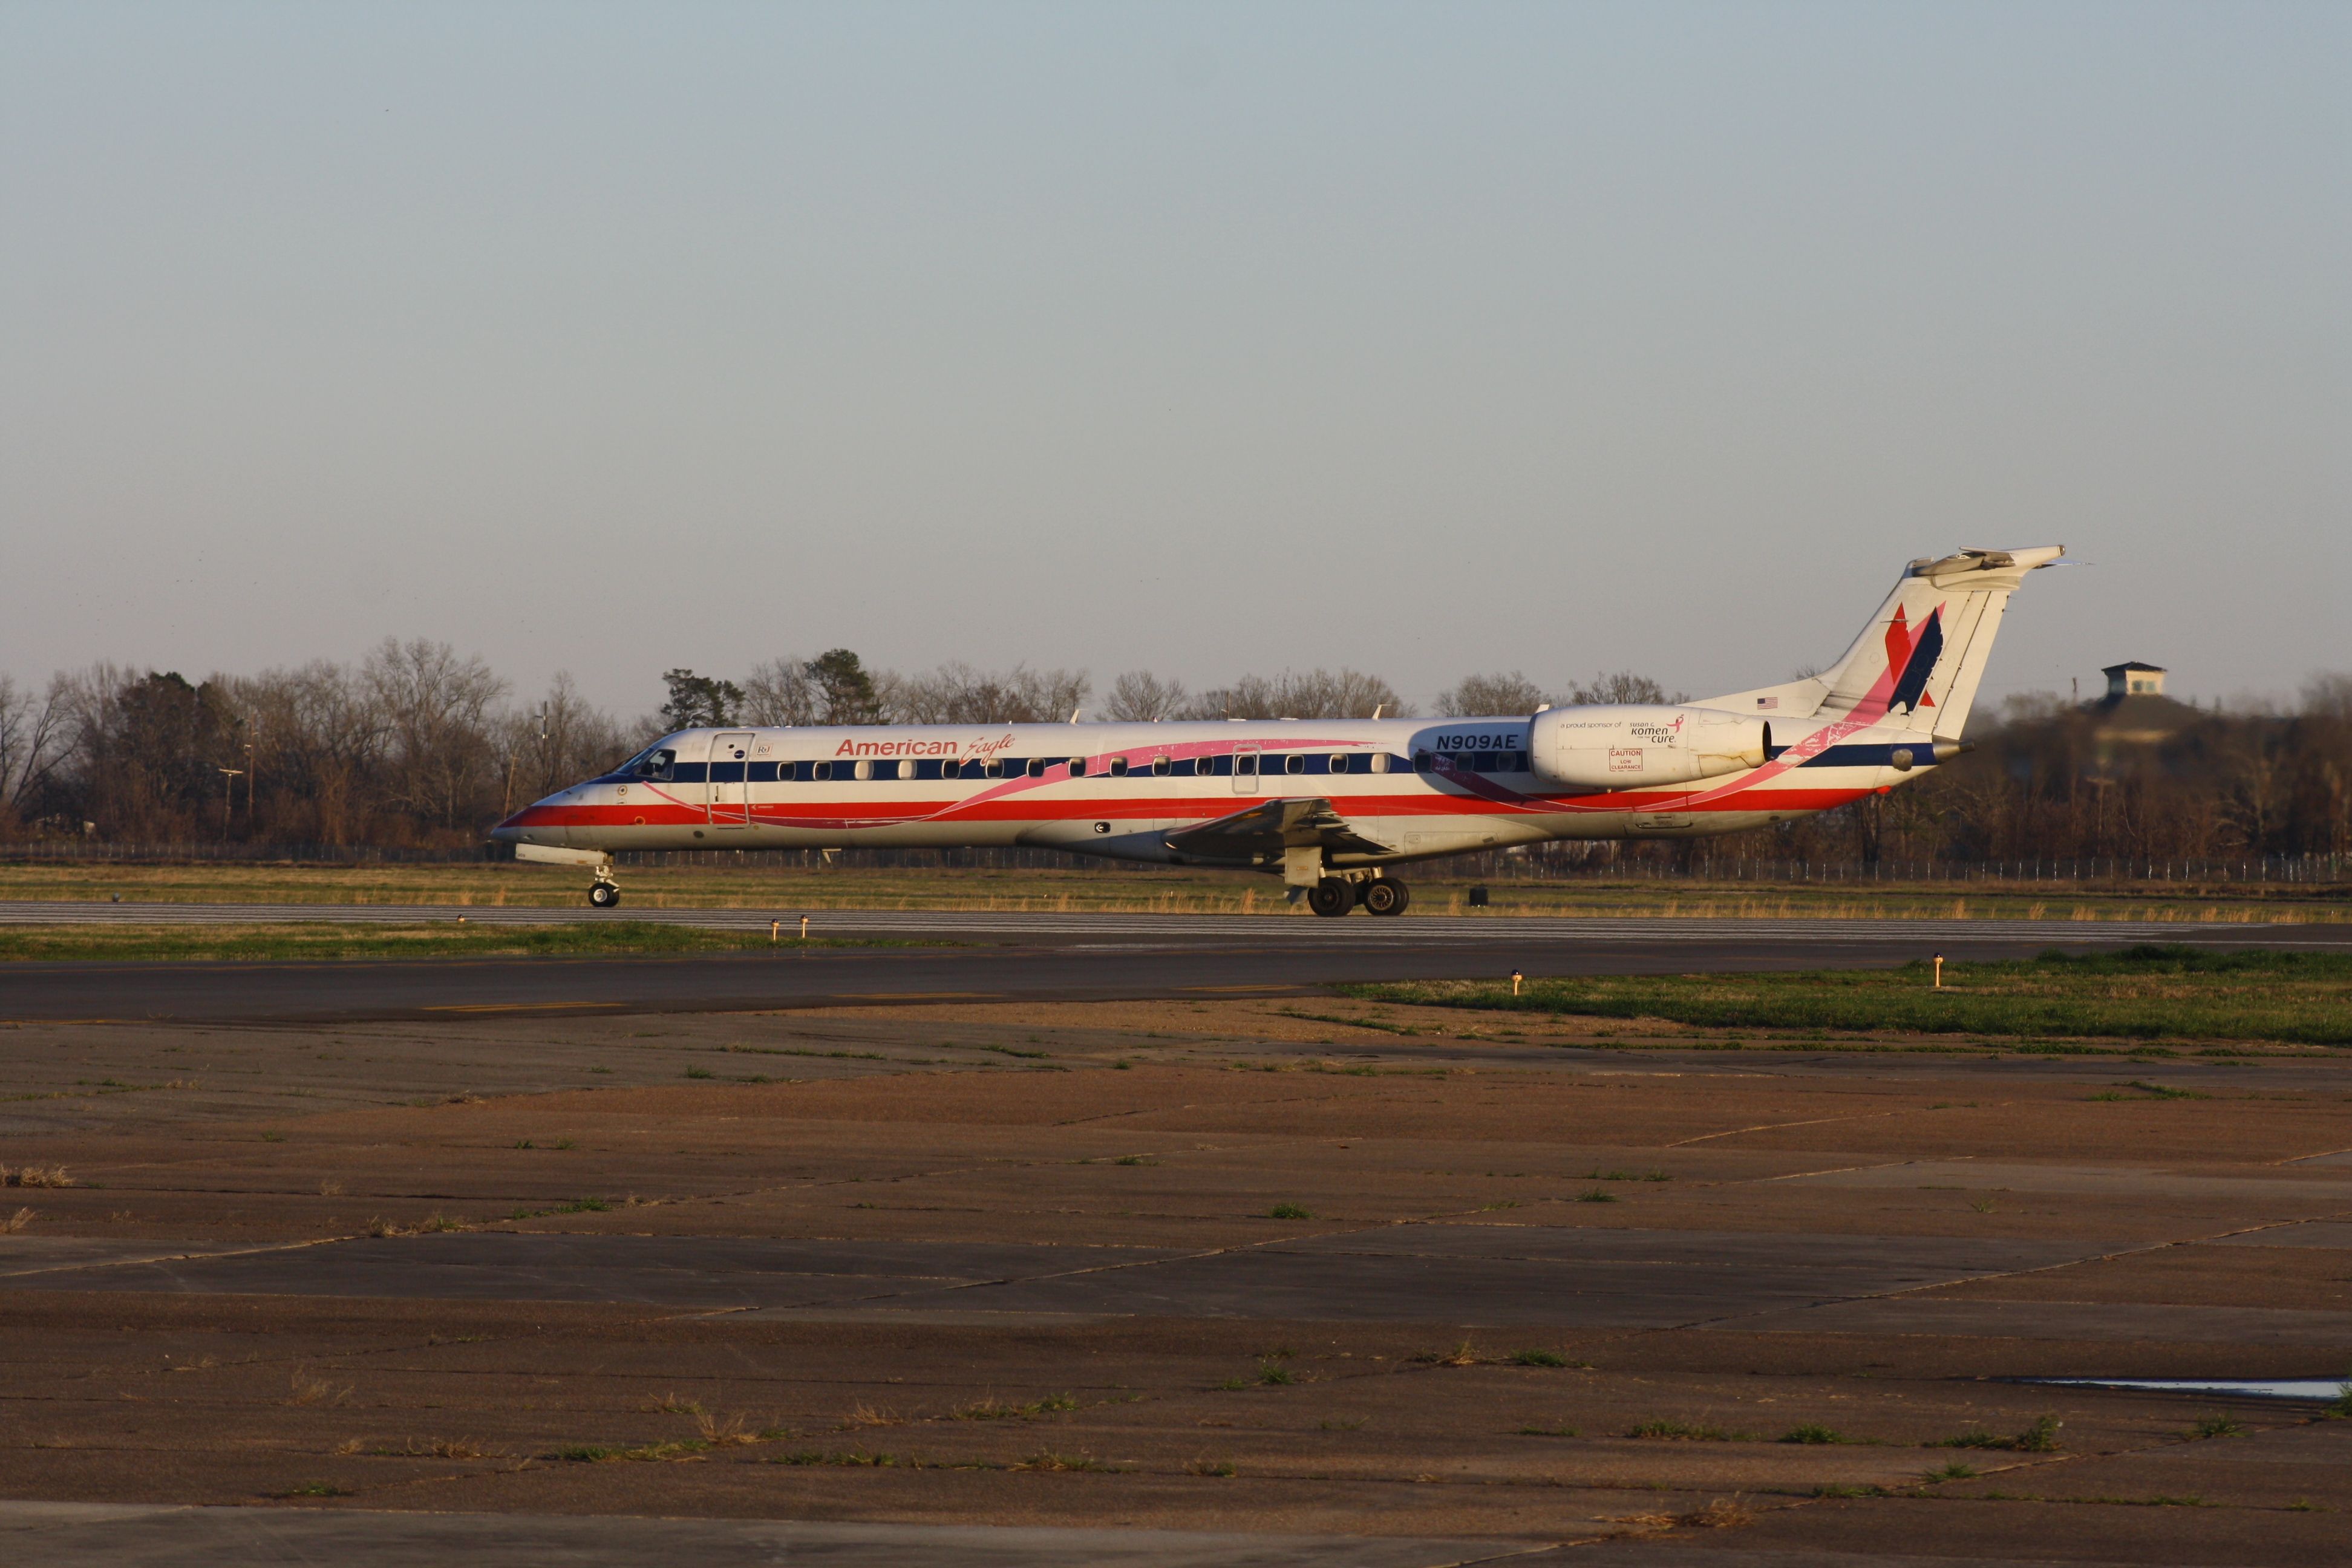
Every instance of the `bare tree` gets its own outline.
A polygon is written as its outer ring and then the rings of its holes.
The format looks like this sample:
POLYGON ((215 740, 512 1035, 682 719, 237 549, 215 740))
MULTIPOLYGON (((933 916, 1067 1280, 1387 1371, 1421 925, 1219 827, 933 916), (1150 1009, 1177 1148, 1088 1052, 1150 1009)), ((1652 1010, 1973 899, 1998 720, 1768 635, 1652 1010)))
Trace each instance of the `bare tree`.
POLYGON ((1084 671, 1033 670, 1023 665, 1003 672, 982 671, 957 661, 923 675, 885 678, 883 683, 889 717, 901 723, 958 723, 1055 722, 1066 720, 1084 703, 1091 684, 1084 671))
POLYGON ((1507 673, 1466 676, 1458 685, 1441 694, 1437 700, 1438 714, 1446 717, 1513 717, 1530 714, 1555 700, 1517 669, 1507 673))
POLYGON ((369 699, 381 712, 389 743, 386 755, 388 793, 393 799, 451 828, 488 783, 491 769, 490 708, 509 688, 478 657, 460 658, 449 645, 418 638, 404 644, 390 637, 366 658, 361 677, 369 699))
POLYGON ((1110 721, 1129 722, 1159 721, 1177 717, 1186 707, 1189 695, 1181 680, 1165 679, 1150 671, 1137 670, 1124 673, 1114 681, 1104 709, 1104 717, 1110 721))
POLYGON ((1689 700, 1687 693, 1670 693, 1654 679, 1626 669, 1597 675, 1591 684, 1576 684, 1568 695, 1574 705, 1634 705, 1678 703, 1689 700))
POLYGON ((1383 679, 1349 668, 1331 671, 1319 668, 1306 672, 1286 672, 1276 679, 1246 675, 1231 685, 1200 693, 1188 707, 1187 717, 1253 719, 1324 719, 1413 716, 1414 711, 1383 679))
POLYGON ((29 689, 19 690, 12 676, 0 673, 0 815, 21 821, 67 756, 67 734, 64 679, 53 678, 43 695, 37 700, 29 689))
POLYGON ((824 696, 809 673, 809 662, 794 655, 757 665, 742 683, 742 717, 753 725, 804 727, 817 722, 824 696))

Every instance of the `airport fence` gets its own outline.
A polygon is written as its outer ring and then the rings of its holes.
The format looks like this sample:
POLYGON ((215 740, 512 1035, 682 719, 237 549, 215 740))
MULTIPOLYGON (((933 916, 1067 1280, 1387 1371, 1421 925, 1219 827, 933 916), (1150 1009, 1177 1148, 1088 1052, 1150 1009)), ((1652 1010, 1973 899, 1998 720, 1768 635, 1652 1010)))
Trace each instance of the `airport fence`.
MULTIPOLYGON (((2352 881, 2352 856, 2339 854, 2197 858, 2123 856, 2065 858, 1927 859, 1793 859, 1678 852, 1685 847, 1569 844, 1472 853, 1426 864, 1417 874, 1424 879, 1501 884, 1568 881, 1800 885, 1940 884, 2257 885, 2322 887, 2352 881)), ((148 844, 61 840, 0 846, 0 863, 163 865, 178 864, 451 865, 511 861, 511 850, 505 846, 405 847, 202 842, 148 844)), ((1038 848, 747 850, 729 849, 622 851, 614 860, 626 868, 855 868, 1093 871, 1134 875, 1178 869, 1038 848)))

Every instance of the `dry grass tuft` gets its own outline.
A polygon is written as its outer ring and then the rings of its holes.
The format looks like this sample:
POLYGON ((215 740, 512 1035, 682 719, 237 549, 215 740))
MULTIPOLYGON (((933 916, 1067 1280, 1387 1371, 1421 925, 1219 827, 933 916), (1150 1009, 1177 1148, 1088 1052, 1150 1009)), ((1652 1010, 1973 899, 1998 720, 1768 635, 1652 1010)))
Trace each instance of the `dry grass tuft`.
POLYGON ((24 1230, 37 1216, 36 1211, 28 1207, 20 1206, 9 1215, 0 1217, 0 1234, 13 1234, 24 1230))
POLYGON ((1737 1499, 1717 1499, 1698 1510, 1678 1516, 1674 1522, 1683 1528, 1696 1529, 1719 1529, 1741 1527, 1753 1522, 1754 1514, 1737 1499))
POLYGON ((0 1186, 33 1188, 68 1188, 76 1184, 64 1165, 28 1165, 13 1168, 0 1165, 0 1186))
POLYGON ((904 1424, 905 1418, 893 1412, 883 1410, 862 1403, 851 1410, 842 1423, 845 1427, 855 1428, 891 1426, 904 1424))
POLYGON ((342 1195, 345 1190, 343 1184, 340 1181, 330 1178, 320 1182, 319 1188, 319 1194, 323 1197, 330 1197, 342 1195))
POLYGON ((1108 1472, 1115 1468, 1085 1454, 1068 1455, 1047 1451, 1042 1451, 1012 1464, 1008 1468, 1018 1471, 1059 1472, 1108 1472))
POLYGON ((697 1423, 701 1441, 712 1447, 748 1446, 763 1441, 760 1432, 750 1426, 746 1416, 740 1413, 732 1414, 721 1420, 707 1413, 698 1412, 697 1423))
POLYGON ((1470 1341, 1465 1340, 1449 1351, 1441 1352, 1428 1352, 1413 1358, 1423 1363, 1450 1367, 1460 1367, 1478 1364, 1482 1359, 1470 1341))
POLYGON ((348 1402, 352 1392, 351 1385, 338 1386, 310 1374, 306 1369, 297 1369, 290 1376, 289 1404, 299 1405, 338 1405, 348 1402))

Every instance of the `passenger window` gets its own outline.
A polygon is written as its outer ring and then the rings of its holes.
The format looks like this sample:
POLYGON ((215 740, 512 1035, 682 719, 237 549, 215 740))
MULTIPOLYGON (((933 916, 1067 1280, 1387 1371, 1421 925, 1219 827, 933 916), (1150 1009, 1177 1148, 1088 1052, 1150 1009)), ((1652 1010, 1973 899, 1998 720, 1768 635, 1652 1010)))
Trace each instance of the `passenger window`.
POLYGON ((1072 758, 1069 763, 1069 776, 1073 778, 1084 777, 1087 772, 1087 763, 1084 758, 1072 758))
POLYGON ((832 778, 834 764, 828 761, 818 761, 814 763, 812 769, 812 777, 818 781, 827 781, 832 778))
POLYGON ((1328 772, 1335 774, 1344 774, 1350 771, 1350 758, 1344 754, 1333 754, 1328 760, 1328 772))
POLYGON ((1041 757, 1028 760, 1026 771, 1028 776, 1033 778, 1043 777, 1045 766, 1045 760, 1041 757))
POLYGON ((1241 752, 1234 755, 1233 763, 1234 773, 1244 775, 1256 774, 1259 771, 1259 759, 1257 753, 1241 752))
POLYGON ((873 775, 873 763, 866 760, 860 760, 854 764, 854 776, 860 781, 870 780, 873 775))
POLYGON ((1291 774, 1304 774, 1307 770, 1307 758, 1302 754, 1292 754, 1285 760, 1285 771, 1291 774))
POLYGON ((917 763, 911 760, 903 760, 898 765, 897 776, 902 780, 909 780, 917 777, 917 763))
POLYGON ((1108 763, 1109 776, 1118 777, 1125 776, 1129 769, 1128 760, 1124 757, 1113 757, 1108 763))
POLYGON ((1376 773, 1385 773, 1390 771, 1391 760, 1389 753, 1374 753, 1370 759, 1370 772, 1376 773))
POLYGON ((1167 777, 1171 772, 1171 760, 1165 756, 1159 756, 1152 759, 1151 771, 1153 776, 1167 777))
POLYGON ((983 776, 992 778, 1003 776, 1004 766, 1002 759, 991 759, 983 764, 982 772, 983 776))

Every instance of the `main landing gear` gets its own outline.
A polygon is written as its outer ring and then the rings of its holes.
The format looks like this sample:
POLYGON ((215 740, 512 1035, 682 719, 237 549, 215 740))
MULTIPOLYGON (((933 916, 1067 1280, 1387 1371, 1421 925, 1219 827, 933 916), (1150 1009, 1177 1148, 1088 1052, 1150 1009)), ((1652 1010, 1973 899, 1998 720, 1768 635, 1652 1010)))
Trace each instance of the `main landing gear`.
POLYGON ((1327 918, 1342 918, 1360 902, 1370 915, 1391 918, 1402 913, 1409 902, 1409 890, 1403 883, 1389 878, 1370 878, 1357 881, 1337 877, 1325 877, 1308 890, 1306 900, 1313 913, 1327 918))
POLYGON ((589 901, 593 907, 600 909, 610 909, 617 906, 621 900, 621 894, 617 885, 611 881, 600 879, 593 884, 588 896, 589 901))

